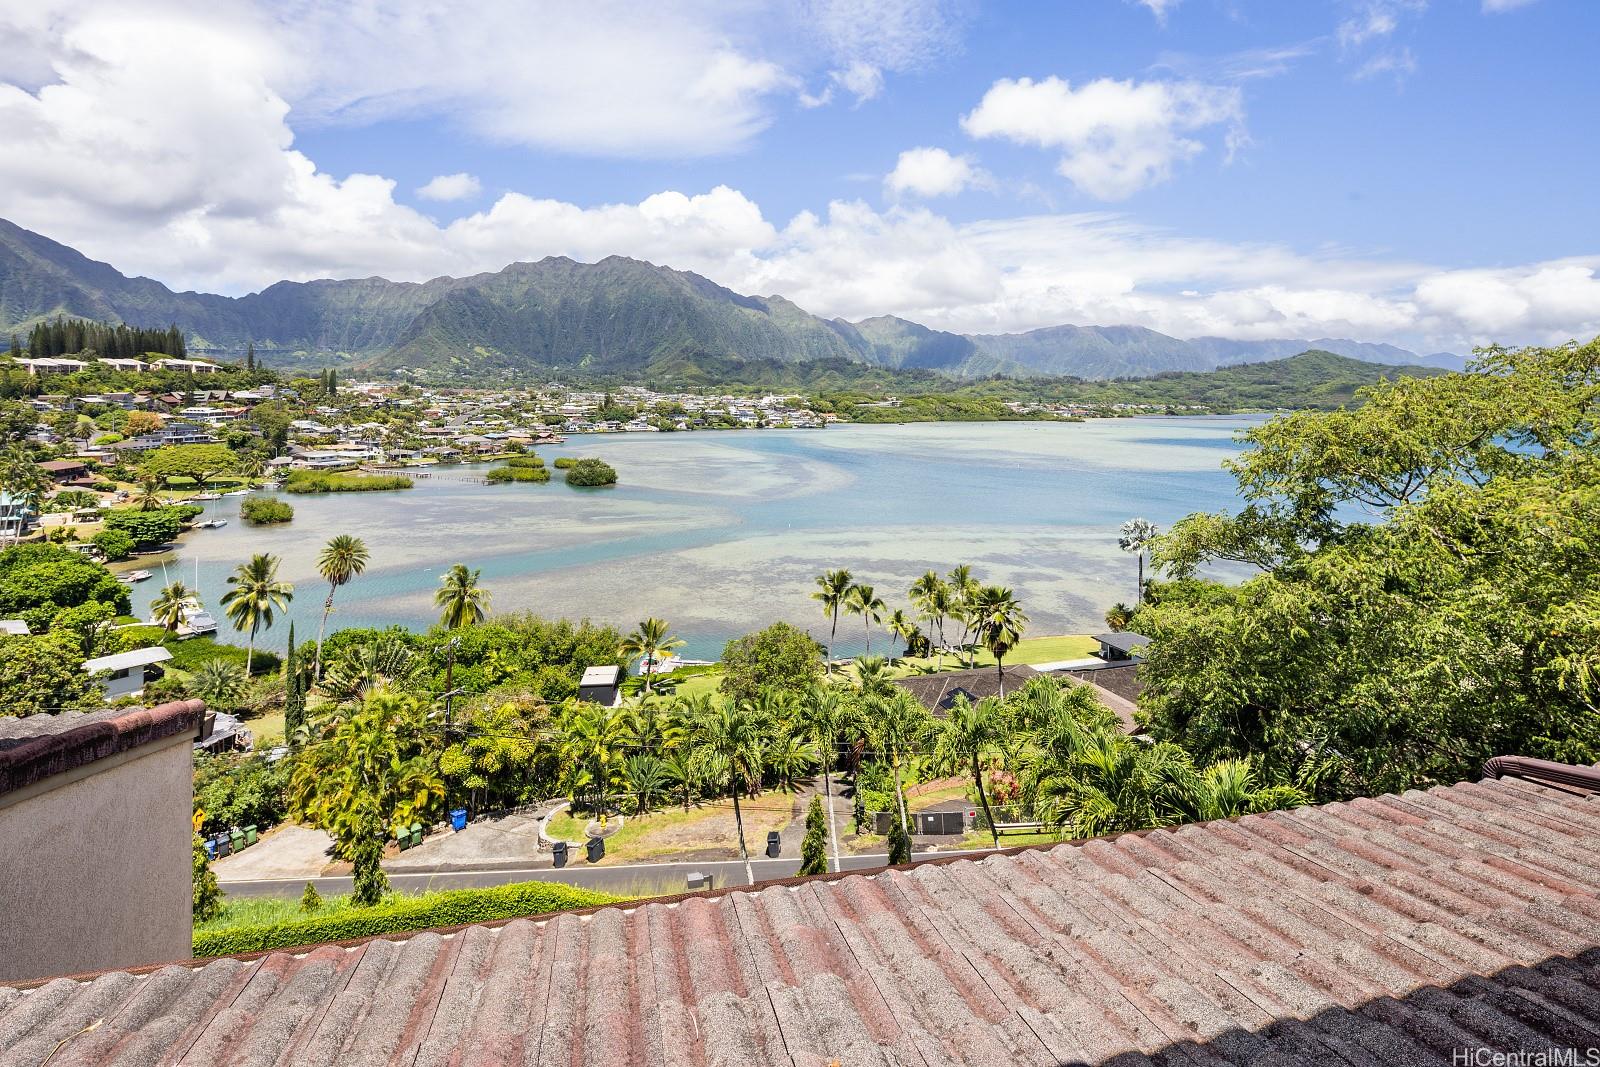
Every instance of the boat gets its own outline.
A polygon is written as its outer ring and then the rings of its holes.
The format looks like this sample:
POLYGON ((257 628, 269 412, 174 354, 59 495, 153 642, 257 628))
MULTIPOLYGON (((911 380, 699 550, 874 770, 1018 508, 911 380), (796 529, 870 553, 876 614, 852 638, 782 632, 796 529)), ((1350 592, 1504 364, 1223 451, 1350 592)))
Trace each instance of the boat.
POLYGON ((281 488, 281 483, 277 481, 264 481, 260 483, 259 488, 265 490, 276 490, 281 488))
POLYGON ((223 527, 227 525, 227 519, 216 518, 199 522, 194 525, 198 529, 214 529, 223 527))
POLYGON ((192 501, 199 501, 206 502, 218 500, 222 499, 222 494, 211 492, 204 492, 188 498, 192 501))
POLYGON ((239 490, 230 491, 222 494, 223 497, 234 497, 247 495, 251 491, 247 489, 237 489, 239 490))
POLYGON ((132 582, 141 582, 149 579, 153 576, 151 571, 141 569, 124 573, 121 577, 132 582))
MULTIPOLYGON (((217 621, 208 611, 204 609, 195 597, 185 599, 181 620, 175 631, 176 635, 181 638, 207 635, 217 632, 219 628, 217 621)), ((153 625, 162 625, 152 617, 149 621, 153 625)))

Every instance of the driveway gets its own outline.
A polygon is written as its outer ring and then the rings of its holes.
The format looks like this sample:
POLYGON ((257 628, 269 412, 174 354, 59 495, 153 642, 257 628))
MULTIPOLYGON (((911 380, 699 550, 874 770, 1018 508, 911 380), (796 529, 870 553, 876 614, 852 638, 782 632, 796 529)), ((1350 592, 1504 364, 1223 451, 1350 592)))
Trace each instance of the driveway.
POLYGON ((224 883, 270 879, 312 879, 317 877, 333 862, 327 851, 332 847, 332 839, 326 832, 290 824, 286 824, 261 836, 257 843, 236 854, 215 861, 211 866, 219 881, 224 883))

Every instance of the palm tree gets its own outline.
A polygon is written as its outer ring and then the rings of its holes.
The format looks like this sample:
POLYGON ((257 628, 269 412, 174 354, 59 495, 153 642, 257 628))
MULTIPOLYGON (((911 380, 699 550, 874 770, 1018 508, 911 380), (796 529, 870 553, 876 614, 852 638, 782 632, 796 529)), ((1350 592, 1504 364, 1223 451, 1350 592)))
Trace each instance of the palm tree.
POLYGON ((370 692, 382 688, 404 690, 416 677, 422 666, 416 653, 402 640, 392 636, 387 636, 374 640, 370 640, 346 651, 332 663, 320 687, 322 692, 336 703, 359 702, 370 692))
POLYGON ((850 587, 846 594, 845 607, 849 613, 863 616, 866 641, 866 651, 870 656, 870 630, 873 623, 880 621, 886 605, 882 599, 876 595, 872 585, 856 584, 850 587))
POLYGON ((1120 548, 1126 552, 1136 552, 1138 556, 1138 584, 1136 604, 1143 604, 1145 589, 1144 569, 1147 546, 1156 538, 1158 531, 1156 525, 1140 516, 1126 521, 1120 528, 1118 543, 1120 548))
POLYGON ((1125 631, 1131 623, 1133 610, 1123 602, 1114 603, 1106 612, 1104 617, 1107 625, 1113 632, 1125 631))
POLYGON ((863 697, 884 696, 893 690, 892 679, 892 671, 886 659, 878 656, 860 656, 853 661, 856 671, 857 688, 863 697))
POLYGON ((317 559, 318 571, 329 584, 329 591, 325 600, 319 628, 314 678, 319 682, 322 676, 322 654, 327 620, 332 611, 335 591, 363 572, 369 560, 369 552, 362 538, 341 534, 332 538, 322 550, 317 559))
POLYGON ((986 586, 979 589, 974 599, 974 611, 973 628, 976 636, 995 657, 998 677, 1000 697, 1004 698, 1003 656, 1019 641, 1028 620, 1011 591, 1002 586, 986 586))
POLYGON ((142 480, 137 497, 138 509, 142 511, 150 511, 160 509, 165 503, 161 495, 161 479, 152 475, 142 480))
POLYGON ((881 751, 890 757, 900 818, 903 826, 910 827, 902 783, 901 767, 903 761, 927 735, 930 725, 930 717, 926 708, 904 687, 890 686, 891 692, 868 698, 867 703, 875 740, 881 751))
POLYGON ((819 587, 818 591, 811 594, 812 598, 822 603, 824 616, 830 619, 830 636, 826 648, 827 660, 825 673, 831 673, 833 644, 836 639, 837 625, 840 612, 845 606, 846 598, 852 586, 852 577, 848 569, 838 569, 825 572, 815 578, 815 584, 819 587))
POLYGON ((995 847, 999 847, 998 834, 984 785, 981 764, 982 755, 1002 736, 1004 708, 1001 702, 992 698, 973 703, 963 694, 958 694, 949 710, 948 717, 936 726, 935 762, 941 767, 952 768, 968 761, 980 803, 989 826, 995 847))
POLYGON ((191 693, 203 700, 213 710, 231 710, 237 707, 248 687, 249 679, 245 671, 236 664, 225 659, 218 657, 206 661, 194 672, 188 687, 191 693))
POLYGON ((909 587, 912 601, 923 617, 928 619, 930 624, 930 637, 937 632, 937 664, 941 669, 945 643, 944 622, 949 615, 952 607, 952 592, 950 584, 943 580, 935 571, 928 570, 909 587))
POLYGON ((725 777, 731 794, 741 858, 744 864, 748 884, 754 884, 754 878, 744 834, 739 796, 746 783, 753 779, 758 781, 764 768, 766 748, 770 733, 770 723, 752 704, 719 699, 695 724, 696 751, 707 771, 706 777, 725 777))
POLYGON ((640 753, 627 758, 624 770, 624 776, 634 804, 634 814, 643 815, 657 806, 667 795, 673 783, 673 772, 669 764, 658 756, 647 753, 640 753))
POLYGON ((667 621, 651 617, 638 624, 637 629, 622 640, 621 651, 631 661, 643 660, 645 673, 644 694, 648 697, 651 692, 655 664, 660 658, 683 646, 685 641, 669 636, 667 621))
POLYGON ((258 632, 273 625, 275 611, 286 610, 293 596, 293 584, 277 579, 279 558, 262 552, 253 556, 245 563, 239 565, 226 581, 232 588, 223 595, 221 602, 236 630, 248 632, 246 672, 250 674, 253 664, 253 644, 258 632))
POLYGON ((457 563, 442 578, 441 588, 435 592, 434 604, 442 609, 441 624, 448 629, 455 629, 479 623, 486 617, 490 602, 490 592, 478 585, 481 571, 457 563))
MULTIPOLYGON (((964 649, 968 644, 972 629, 972 607, 979 585, 969 564, 959 564, 951 570, 947 580, 949 591, 949 614, 963 623, 961 643, 964 649)), ((969 651, 968 668, 975 666, 975 649, 969 651)))
POLYGON ((905 649, 909 653, 910 643, 919 630, 903 609, 897 608, 888 616, 884 624, 887 631, 904 642, 905 649))
POLYGON ((846 731, 861 724, 858 706, 853 700, 845 699, 836 686, 818 685, 807 691, 801 706, 800 728, 818 744, 822 758, 825 800, 830 842, 832 870, 837 873, 840 869, 839 852, 831 789, 831 768, 840 742, 846 731))
POLYGON ((593 790, 591 804, 603 828, 607 822, 606 802, 612 788, 624 781, 627 749, 631 734, 628 710, 620 708, 606 708, 587 702, 573 703, 562 724, 560 736, 560 754, 566 770, 567 793, 574 801, 587 790, 593 790))
POLYGON ((162 626, 169 632, 175 633, 184 620, 191 600, 197 607, 199 603, 196 594, 180 581, 175 581, 164 587, 160 594, 152 604, 152 621, 162 626))
POLYGON ((771 745, 765 763, 774 773, 784 789, 792 793, 795 779, 803 776, 818 763, 816 747, 807 740, 804 728, 800 727, 782 734, 771 745))
POLYGON ((1245 815, 1304 805, 1310 801, 1303 791, 1291 785, 1263 785, 1257 778, 1253 761, 1248 758, 1223 760, 1209 766, 1194 776, 1188 784, 1188 795, 1181 800, 1184 821, 1236 818, 1245 815))

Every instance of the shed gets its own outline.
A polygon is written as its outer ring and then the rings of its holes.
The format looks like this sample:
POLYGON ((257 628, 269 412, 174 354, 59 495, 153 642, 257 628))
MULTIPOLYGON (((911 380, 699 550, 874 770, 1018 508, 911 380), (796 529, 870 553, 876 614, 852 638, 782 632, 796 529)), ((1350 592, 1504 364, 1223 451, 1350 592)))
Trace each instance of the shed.
POLYGON ((621 668, 615 665, 590 666, 585 669, 579 684, 578 699, 593 702, 608 707, 616 707, 620 702, 620 682, 621 668))
POLYGON ((88 660, 82 666, 87 673, 110 672, 105 684, 107 697, 113 700, 126 696, 136 696, 141 692, 146 680, 146 668, 154 664, 170 660, 172 656, 169 650, 161 646, 154 646, 88 660))
POLYGON ((1130 632, 1113 632, 1096 635, 1095 639, 1100 645, 1098 656, 1108 661, 1125 661, 1137 658, 1139 650, 1151 643, 1151 639, 1146 636, 1130 632))

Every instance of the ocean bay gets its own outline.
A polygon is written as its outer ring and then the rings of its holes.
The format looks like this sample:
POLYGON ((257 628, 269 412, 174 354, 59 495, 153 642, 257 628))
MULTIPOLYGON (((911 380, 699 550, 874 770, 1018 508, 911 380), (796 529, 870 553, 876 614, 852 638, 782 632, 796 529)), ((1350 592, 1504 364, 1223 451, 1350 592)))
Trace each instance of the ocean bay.
MULTIPOLYGON (((650 614, 668 619, 690 658, 715 658, 728 638, 781 618, 823 637, 827 626, 810 595, 813 576, 825 568, 847 567, 894 607, 906 605, 905 587, 922 571, 967 562, 983 580, 1013 587, 1039 634, 1097 630, 1108 605, 1134 597, 1134 561, 1116 548, 1116 526, 1138 514, 1165 526, 1186 513, 1235 507, 1234 482, 1220 464, 1238 451, 1234 433, 1257 420, 1231 417, 1096 420, 1084 423, 938 423, 705 433, 587 435, 539 450, 544 457, 598 456, 618 468, 619 486, 581 491, 562 484, 487 486, 465 479, 483 467, 446 467, 405 492, 287 496, 296 518, 284 526, 252 527, 238 521, 236 497, 209 504, 209 516, 228 518, 228 527, 191 534, 153 580, 134 589, 135 611, 145 616, 165 577, 198 583, 205 603, 215 608, 232 568, 255 551, 281 556, 281 576, 297 586, 290 612, 302 640, 314 636, 327 586, 315 573, 316 552, 336 533, 360 535, 372 549, 368 572, 338 593, 330 628, 400 624, 423 629, 437 618, 431 597, 444 570, 457 561, 480 570, 496 611, 595 619, 627 628, 650 614)), ((840 654, 861 651, 859 619, 840 621, 840 654)), ((282 648, 289 621, 281 617, 259 644, 282 648)))

